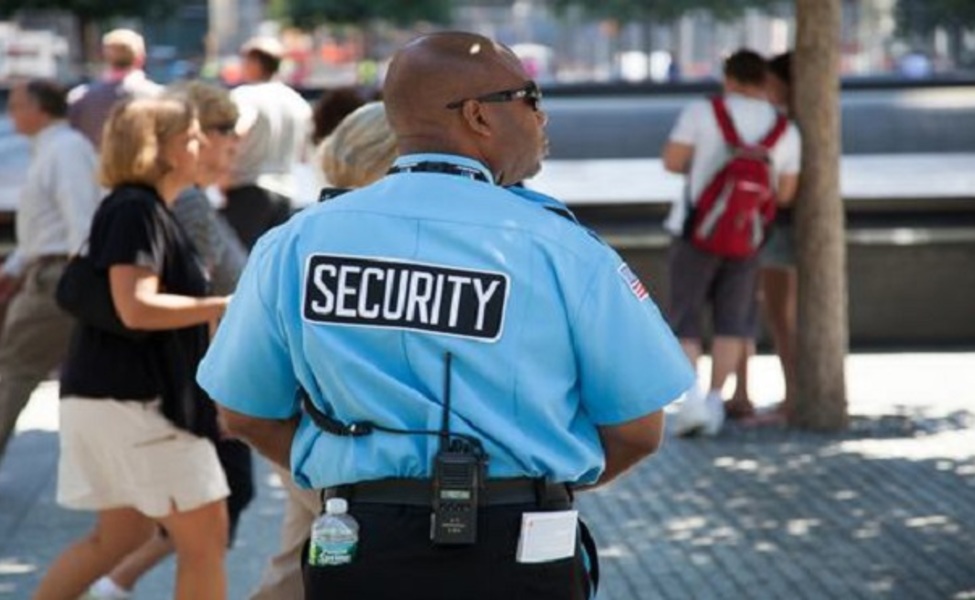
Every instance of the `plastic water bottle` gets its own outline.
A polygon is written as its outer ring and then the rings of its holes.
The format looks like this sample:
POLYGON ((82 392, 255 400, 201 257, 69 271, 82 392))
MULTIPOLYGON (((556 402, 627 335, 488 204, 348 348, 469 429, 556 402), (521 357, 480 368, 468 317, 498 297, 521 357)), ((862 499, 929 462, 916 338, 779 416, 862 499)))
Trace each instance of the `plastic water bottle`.
POLYGON ((329 498, 326 502, 325 513, 319 516, 312 525, 308 559, 310 566, 335 566, 349 564, 353 559, 357 550, 359 525, 355 519, 347 512, 348 508, 346 500, 342 498, 329 498))

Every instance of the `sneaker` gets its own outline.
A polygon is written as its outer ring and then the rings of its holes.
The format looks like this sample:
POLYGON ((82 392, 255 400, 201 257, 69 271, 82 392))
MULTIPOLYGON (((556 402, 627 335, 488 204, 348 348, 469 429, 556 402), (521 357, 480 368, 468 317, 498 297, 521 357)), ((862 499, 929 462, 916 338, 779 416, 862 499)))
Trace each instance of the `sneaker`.
POLYGON ((96 581, 89 589, 88 592, 79 600, 130 600, 132 597, 132 592, 124 590, 116 584, 109 577, 105 576, 96 581))
POLYGON ((713 436, 719 432, 724 422, 724 405, 720 395, 717 391, 712 391, 703 396, 697 388, 693 388, 686 393, 683 401, 678 411, 674 416, 674 433, 680 437, 693 437, 698 435, 713 436))
POLYGON ((722 428, 726 418, 724 402, 720 392, 712 390, 705 398, 705 402, 709 418, 708 422, 705 426, 703 434, 707 436, 716 436, 722 428))

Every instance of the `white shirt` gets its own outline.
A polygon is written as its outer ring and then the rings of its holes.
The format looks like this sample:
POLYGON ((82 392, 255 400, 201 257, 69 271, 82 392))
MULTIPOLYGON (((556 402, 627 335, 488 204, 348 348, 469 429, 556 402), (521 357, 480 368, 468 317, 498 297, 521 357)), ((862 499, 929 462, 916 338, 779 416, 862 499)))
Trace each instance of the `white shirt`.
POLYGON ((67 255, 77 252, 88 237, 91 219, 103 193, 97 182, 97 157, 94 149, 84 136, 63 121, 56 121, 32 137, 31 160, 21 192, 16 219, 16 249, 3 264, 3 272, 12 275, 20 275, 31 260, 44 255, 59 254, 67 255))
POLYGON ((231 96, 241 112, 236 128, 243 136, 238 155, 232 174, 232 186, 254 184, 290 198, 295 196, 292 167, 303 158, 308 148, 312 121, 312 110, 308 102, 292 89, 278 80, 239 86, 232 91, 231 96))
MULTIPOLYGON (((669 141, 693 146, 694 150, 683 197, 675 199, 665 225, 669 232, 677 234, 681 233, 686 215, 688 199, 693 203, 730 156, 709 99, 702 99, 687 106, 681 113, 669 137, 669 141)), ((774 124, 777 114, 776 110, 769 102, 736 94, 726 94, 725 101, 727 109, 743 143, 756 143, 768 133, 774 124)), ((791 122, 785 132, 770 152, 775 181, 780 175, 799 174, 801 159, 801 142, 798 130, 791 122)))

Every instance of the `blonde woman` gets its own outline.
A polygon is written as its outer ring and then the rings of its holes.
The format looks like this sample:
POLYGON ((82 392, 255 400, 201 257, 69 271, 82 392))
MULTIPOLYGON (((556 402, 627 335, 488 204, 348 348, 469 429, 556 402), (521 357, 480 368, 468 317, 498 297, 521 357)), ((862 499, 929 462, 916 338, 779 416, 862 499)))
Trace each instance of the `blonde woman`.
POLYGON ((102 184, 111 190, 96 212, 90 232, 89 255, 96 266, 107 270, 112 302, 123 325, 144 335, 118 335, 82 322, 78 323, 61 377, 61 449, 57 498, 64 507, 97 512, 94 531, 72 544, 55 560, 35 592, 35 600, 75 600, 97 579, 163 527, 172 541, 177 555, 177 578, 174 597, 180 600, 218 600, 226 597, 226 578, 223 563, 227 538, 227 483, 211 440, 216 423, 210 405, 196 387, 192 376, 208 341, 208 324, 221 317, 229 299, 207 295, 207 275, 188 238, 169 210, 179 193, 195 181, 201 134, 195 112, 189 103, 174 99, 145 99, 125 101, 114 109, 104 129, 100 170, 102 184))
POLYGON ((349 114, 321 144, 319 151, 322 169, 328 182, 334 186, 342 188, 352 188, 365 186, 381 178, 391 166, 397 155, 396 140, 387 122, 383 103, 378 101, 368 103, 349 114))
MULTIPOLYGON (((239 139, 233 129, 240 113, 226 90, 211 84, 196 81, 177 85, 167 90, 168 94, 187 99, 197 111, 200 127, 206 141, 201 146, 194 184, 180 192, 172 206, 172 212, 190 239, 202 260, 210 279, 210 288, 213 294, 232 294, 246 260, 246 251, 233 230, 211 205, 206 191, 229 173, 235 157, 239 139)), ((127 600, 140 578, 173 551, 172 542, 163 535, 157 535, 95 583, 90 589, 86 600, 127 600)), ((231 547, 241 514, 254 496, 253 469, 250 448, 238 440, 227 438, 213 440, 230 489, 227 505, 229 522, 229 538, 231 547)))

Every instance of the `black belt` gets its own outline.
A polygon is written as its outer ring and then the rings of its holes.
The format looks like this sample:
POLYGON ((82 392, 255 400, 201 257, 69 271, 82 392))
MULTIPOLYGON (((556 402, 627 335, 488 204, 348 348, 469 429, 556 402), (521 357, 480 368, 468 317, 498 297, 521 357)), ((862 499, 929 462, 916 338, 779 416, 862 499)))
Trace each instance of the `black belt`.
MULTIPOLYGON (((322 496, 323 502, 329 498, 340 497, 351 502, 431 507, 433 498, 432 480, 427 479, 391 478, 333 487, 323 489, 322 496)), ((480 506, 514 505, 519 504, 534 504, 542 508, 553 509, 569 509, 572 504, 572 495, 567 485, 563 483, 551 483, 540 479, 524 478, 513 478, 509 479, 491 479, 486 481, 478 496, 480 506)))

